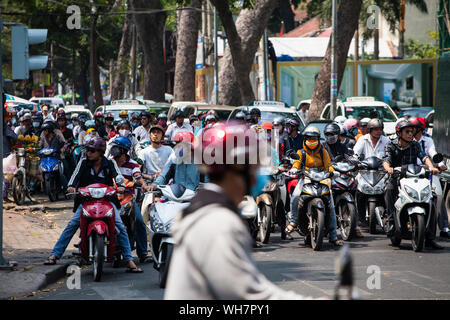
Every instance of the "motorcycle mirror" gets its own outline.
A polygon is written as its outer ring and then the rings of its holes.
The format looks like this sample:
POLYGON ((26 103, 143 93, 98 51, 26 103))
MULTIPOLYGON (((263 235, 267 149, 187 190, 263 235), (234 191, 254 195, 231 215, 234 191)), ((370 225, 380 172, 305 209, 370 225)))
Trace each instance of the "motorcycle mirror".
POLYGON ((290 156, 290 158, 294 159, 295 160, 300 160, 300 156, 298 154, 294 153, 293 152, 290 156))
POLYGON ((345 158, 341 155, 339 155, 335 157, 335 162, 339 162, 343 160, 345 158))
POLYGON ((434 158, 432 159, 434 163, 439 163, 443 161, 444 159, 442 154, 438 153, 432 157, 434 158))
POLYGON ((363 161, 365 157, 364 154, 362 154, 358 156, 358 159, 361 161, 363 161))
POLYGON ((349 149, 348 153, 349 151, 349 155, 352 155, 350 156, 354 155, 354 151, 351 149, 349 149))

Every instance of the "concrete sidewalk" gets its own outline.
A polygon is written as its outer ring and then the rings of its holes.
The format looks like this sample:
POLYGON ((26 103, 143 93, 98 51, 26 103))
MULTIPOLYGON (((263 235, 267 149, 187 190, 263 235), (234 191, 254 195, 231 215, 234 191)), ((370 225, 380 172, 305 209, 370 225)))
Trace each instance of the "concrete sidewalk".
POLYGON ((55 282, 65 276, 67 266, 78 261, 70 254, 76 250, 72 245, 78 242, 78 232, 73 238, 64 256, 53 266, 43 265, 43 261, 49 256, 52 249, 67 223, 73 215, 72 209, 73 201, 60 201, 51 203, 45 195, 35 196, 36 203, 32 204, 28 202, 23 206, 17 206, 13 203, 4 203, 3 228, 3 256, 9 261, 17 264, 14 271, 6 270, 0 270, 0 299, 13 299, 33 295, 38 291, 55 282))

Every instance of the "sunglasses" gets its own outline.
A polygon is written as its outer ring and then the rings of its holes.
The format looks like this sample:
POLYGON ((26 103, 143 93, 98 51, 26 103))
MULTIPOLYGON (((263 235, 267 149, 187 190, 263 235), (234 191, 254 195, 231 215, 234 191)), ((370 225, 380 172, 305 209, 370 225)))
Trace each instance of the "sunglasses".
POLYGON ((113 118, 105 118, 106 121, 112 121, 115 119, 113 118))
POLYGON ((86 148, 86 151, 92 153, 98 152, 98 150, 91 148, 86 148))

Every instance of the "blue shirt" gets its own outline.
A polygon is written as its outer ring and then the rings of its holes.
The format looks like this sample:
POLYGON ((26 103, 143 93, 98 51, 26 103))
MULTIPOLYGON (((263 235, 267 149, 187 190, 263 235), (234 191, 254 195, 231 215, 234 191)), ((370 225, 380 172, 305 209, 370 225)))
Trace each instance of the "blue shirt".
MULTIPOLYGON (((200 173, 196 164, 187 164, 183 163, 179 164, 176 164, 170 161, 163 171, 152 184, 157 185, 167 185, 171 178, 174 178, 174 183, 183 185, 186 188, 194 191, 198 186, 200 182, 200 173)), ((208 182, 207 176, 205 178, 205 182, 208 182)))

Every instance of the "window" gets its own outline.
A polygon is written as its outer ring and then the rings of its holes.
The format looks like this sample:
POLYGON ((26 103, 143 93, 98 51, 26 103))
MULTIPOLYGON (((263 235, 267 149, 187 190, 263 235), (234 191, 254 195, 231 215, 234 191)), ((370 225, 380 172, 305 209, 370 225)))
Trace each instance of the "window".
POLYGON ((321 116, 325 119, 329 119, 330 115, 330 106, 328 106, 330 105, 326 106, 323 112, 323 116, 321 116))

